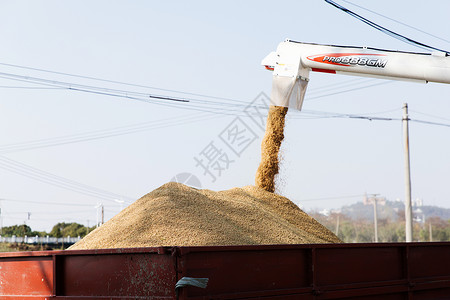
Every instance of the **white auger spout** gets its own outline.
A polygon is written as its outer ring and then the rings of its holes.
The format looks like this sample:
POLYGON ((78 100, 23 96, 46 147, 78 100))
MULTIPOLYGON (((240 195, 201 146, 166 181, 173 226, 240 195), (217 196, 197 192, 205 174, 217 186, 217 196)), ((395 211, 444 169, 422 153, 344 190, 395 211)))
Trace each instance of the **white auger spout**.
POLYGON ((326 45, 303 43, 287 40, 279 44, 276 52, 272 52, 262 60, 262 65, 273 72, 273 81, 271 99, 273 105, 301 109, 311 71, 335 74, 342 74, 387 79, 416 81, 425 83, 429 82, 450 83, 450 57, 446 52, 419 53, 394 51, 363 47, 357 47, 326 45))

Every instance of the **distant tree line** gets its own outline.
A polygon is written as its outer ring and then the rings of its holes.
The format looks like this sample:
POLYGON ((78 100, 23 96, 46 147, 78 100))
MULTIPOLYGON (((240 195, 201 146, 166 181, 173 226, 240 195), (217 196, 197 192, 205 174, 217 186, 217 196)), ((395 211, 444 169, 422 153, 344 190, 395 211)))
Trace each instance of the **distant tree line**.
MULTIPOLYGON (((338 235, 341 240, 346 243, 362 243, 374 241, 374 224, 372 220, 362 219, 355 220, 343 214, 332 213, 328 217, 317 213, 310 213, 310 215, 330 230, 338 235)), ((95 226, 89 227, 76 223, 69 223, 61 222, 53 226, 52 230, 48 233, 44 231, 33 231, 30 226, 24 224, 4 227, 2 229, 1 235, 6 237, 17 236, 36 236, 65 237, 69 236, 74 237, 83 237, 95 229, 95 226)), ((413 235, 414 241, 426 242, 427 241, 450 241, 450 220, 446 221, 438 217, 432 217, 427 219, 425 223, 414 222, 413 227, 413 235)), ((378 219, 378 242, 405 242, 405 228, 404 211, 399 211, 398 217, 395 221, 389 218, 378 219)))
MULTIPOLYGON (((325 216, 318 213, 310 213, 310 215, 330 230, 338 235, 341 240, 346 243, 360 243, 373 242, 375 235, 374 224, 372 220, 362 219, 355 220, 345 215, 341 214, 333 213, 328 216, 325 216)), ((438 217, 432 217, 427 219, 425 223, 413 222, 413 240, 418 242, 439 241, 450 241, 450 220, 444 220, 438 217)), ((393 221, 392 219, 388 218, 378 220, 378 242, 405 242, 405 227, 404 212, 400 210, 397 220, 393 221)))
POLYGON ((48 233, 44 231, 33 231, 30 226, 25 224, 8 226, 2 228, 1 235, 5 237, 18 236, 22 237, 25 236, 38 236, 43 237, 47 236, 60 238, 69 236, 72 237, 83 237, 96 228, 95 226, 90 228, 80 224, 76 223, 68 223, 62 222, 57 224, 53 226, 52 230, 48 233))

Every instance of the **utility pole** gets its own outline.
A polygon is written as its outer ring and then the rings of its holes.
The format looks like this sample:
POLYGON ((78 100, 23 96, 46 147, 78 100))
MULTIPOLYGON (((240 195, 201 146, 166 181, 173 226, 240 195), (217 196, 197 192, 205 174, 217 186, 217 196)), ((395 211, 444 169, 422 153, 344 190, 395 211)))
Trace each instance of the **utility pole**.
POLYGON ((3 233, 3 224, 2 213, 1 204, 0 206, 0 237, 3 233))
POLYGON ((337 222, 336 227, 335 234, 337 237, 339 232, 340 218, 340 213, 338 213, 337 216, 337 222))
POLYGON ((378 201, 383 202, 380 204, 384 205, 385 203, 385 198, 377 197, 380 194, 372 194, 372 197, 368 198, 366 193, 365 197, 364 202, 365 205, 369 205, 371 204, 373 205, 374 217, 374 240, 377 244, 378 240, 378 234, 377 215, 377 203, 378 201))
POLYGON ((96 228, 98 228, 100 224, 99 217, 100 212, 99 211, 101 206, 102 208, 103 204, 99 203, 95 206, 96 210, 96 228))
POLYGON ((3 222, 2 213, 1 200, 3 199, 0 199, 0 236, 3 235, 3 222))
POLYGON ((375 242, 378 243, 378 234, 377 217, 377 198, 374 198, 373 200, 374 216, 374 220, 375 236, 375 242))
POLYGON ((412 216, 411 193, 411 187, 410 164, 409 137, 409 127, 408 120, 409 122, 408 109, 408 104, 404 102, 403 107, 403 116, 402 120, 403 124, 404 149, 405 173, 405 216, 406 226, 405 230, 406 234, 406 242, 412 242, 413 238, 412 225, 412 216))
POLYGON ((101 207, 101 225, 105 224, 104 223, 104 206, 102 202, 101 207))
POLYGON ((432 234, 432 225, 433 224, 429 223, 429 241, 432 242, 433 241, 432 234))

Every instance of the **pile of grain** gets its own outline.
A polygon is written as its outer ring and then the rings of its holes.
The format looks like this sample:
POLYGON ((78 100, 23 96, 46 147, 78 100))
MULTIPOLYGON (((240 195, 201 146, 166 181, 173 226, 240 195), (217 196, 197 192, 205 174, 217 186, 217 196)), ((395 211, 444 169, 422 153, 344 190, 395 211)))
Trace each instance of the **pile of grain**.
POLYGON ((261 148, 261 161, 255 177, 255 185, 270 192, 275 192, 275 177, 279 171, 279 150, 284 137, 285 116, 288 110, 288 107, 270 106, 267 120, 266 129, 261 148))
POLYGON ((69 249, 88 249, 169 246, 235 245, 278 244, 321 243, 340 243, 339 239, 331 232, 301 210, 287 198, 274 194, 253 186, 232 189, 225 191, 198 190, 179 183, 170 182, 139 199, 103 225, 92 232, 69 249))

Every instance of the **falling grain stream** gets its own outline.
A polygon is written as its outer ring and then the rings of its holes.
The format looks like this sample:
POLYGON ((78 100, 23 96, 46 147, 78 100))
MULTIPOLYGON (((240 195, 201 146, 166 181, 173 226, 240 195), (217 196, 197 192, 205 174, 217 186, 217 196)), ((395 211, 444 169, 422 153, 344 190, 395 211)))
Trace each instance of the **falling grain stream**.
POLYGON ((262 142, 261 151, 261 161, 256 173, 255 180, 255 185, 269 192, 275 192, 275 177, 279 171, 279 152, 281 144, 284 138, 284 132, 285 118, 288 108, 286 107, 274 106, 270 106, 267 120, 266 131, 262 142))

